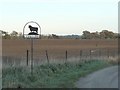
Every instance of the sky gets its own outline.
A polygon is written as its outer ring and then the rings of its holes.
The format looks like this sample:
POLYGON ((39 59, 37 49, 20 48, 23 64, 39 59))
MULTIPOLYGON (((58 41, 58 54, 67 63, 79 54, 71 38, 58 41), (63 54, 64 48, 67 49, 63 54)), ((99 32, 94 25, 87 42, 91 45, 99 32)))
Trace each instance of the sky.
POLYGON ((40 25, 41 29, 41 34, 56 34, 60 35, 75 34, 81 35, 83 31, 87 30, 91 32, 95 32, 97 31, 99 32, 103 30, 109 30, 114 32, 118 32, 118 1, 120 0, 18 0, 0 0, 0 30, 5 30, 3 31, 11 32, 14 30, 18 32, 23 32, 23 28, 26 23, 30 21, 34 21, 38 23, 40 25))

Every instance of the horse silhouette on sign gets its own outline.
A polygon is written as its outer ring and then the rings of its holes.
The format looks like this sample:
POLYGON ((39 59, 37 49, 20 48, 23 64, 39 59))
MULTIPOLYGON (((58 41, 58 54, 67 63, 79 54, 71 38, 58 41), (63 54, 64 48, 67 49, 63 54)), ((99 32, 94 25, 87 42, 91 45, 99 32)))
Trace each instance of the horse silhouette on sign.
POLYGON ((38 27, 33 27, 30 25, 28 26, 31 32, 27 35, 38 35, 38 27))

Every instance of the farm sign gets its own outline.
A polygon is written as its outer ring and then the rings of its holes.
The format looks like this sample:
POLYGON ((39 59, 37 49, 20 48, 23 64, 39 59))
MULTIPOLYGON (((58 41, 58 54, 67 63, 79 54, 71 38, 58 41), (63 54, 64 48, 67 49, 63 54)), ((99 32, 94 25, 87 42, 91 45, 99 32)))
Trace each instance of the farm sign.
POLYGON ((31 38, 29 39, 34 38, 36 38, 34 39, 40 38, 41 32, 41 27, 40 26, 37 22, 31 21, 27 23, 26 23, 23 29, 23 37, 26 38, 31 38))
POLYGON ((41 30, 41 28, 39 24, 33 21, 26 23, 23 29, 23 38, 26 38, 31 39, 31 74, 33 74, 33 46, 34 48, 33 44, 33 40, 36 39, 40 38, 41 30))

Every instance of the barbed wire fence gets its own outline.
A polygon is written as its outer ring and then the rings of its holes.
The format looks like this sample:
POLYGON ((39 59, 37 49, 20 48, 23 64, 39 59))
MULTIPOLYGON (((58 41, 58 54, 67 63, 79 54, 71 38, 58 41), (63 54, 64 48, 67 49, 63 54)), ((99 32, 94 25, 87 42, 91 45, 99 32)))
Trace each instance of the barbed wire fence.
MULTIPOLYGON (((47 63, 47 64, 54 63, 61 63, 74 62, 78 62, 92 60, 113 60, 111 59, 116 60, 118 57, 118 50, 116 49, 111 49, 108 48, 104 49, 83 49, 75 51, 74 52, 69 50, 65 50, 59 53, 60 52, 56 53, 51 53, 51 51, 47 50, 39 52, 34 52, 33 65, 39 65, 47 63)), ((31 62, 30 53, 31 53, 30 50, 26 50, 24 55, 22 56, 3 56, 2 59, 2 63, 3 67, 8 66, 29 66, 31 62)))

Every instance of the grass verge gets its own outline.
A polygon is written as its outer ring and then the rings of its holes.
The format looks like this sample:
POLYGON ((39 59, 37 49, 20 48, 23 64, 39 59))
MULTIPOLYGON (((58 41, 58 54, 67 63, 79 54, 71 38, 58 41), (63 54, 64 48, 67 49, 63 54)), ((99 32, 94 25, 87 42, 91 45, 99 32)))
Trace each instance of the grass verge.
POLYGON ((103 68, 113 65, 110 62, 101 60, 92 60, 90 61, 89 61, 81 63, 75 63, 59 64, 55 64, 45 65, 35 66, 34 69, 33 75, 31 75, 29 67, 15 67, 5 68, 3 69, 2 78, 2 82, 3 88, 15 88, 19 87, 24 88, 74 88, 74 84, 79 78, 84 76, 90 73, 100 69, 103 68))

